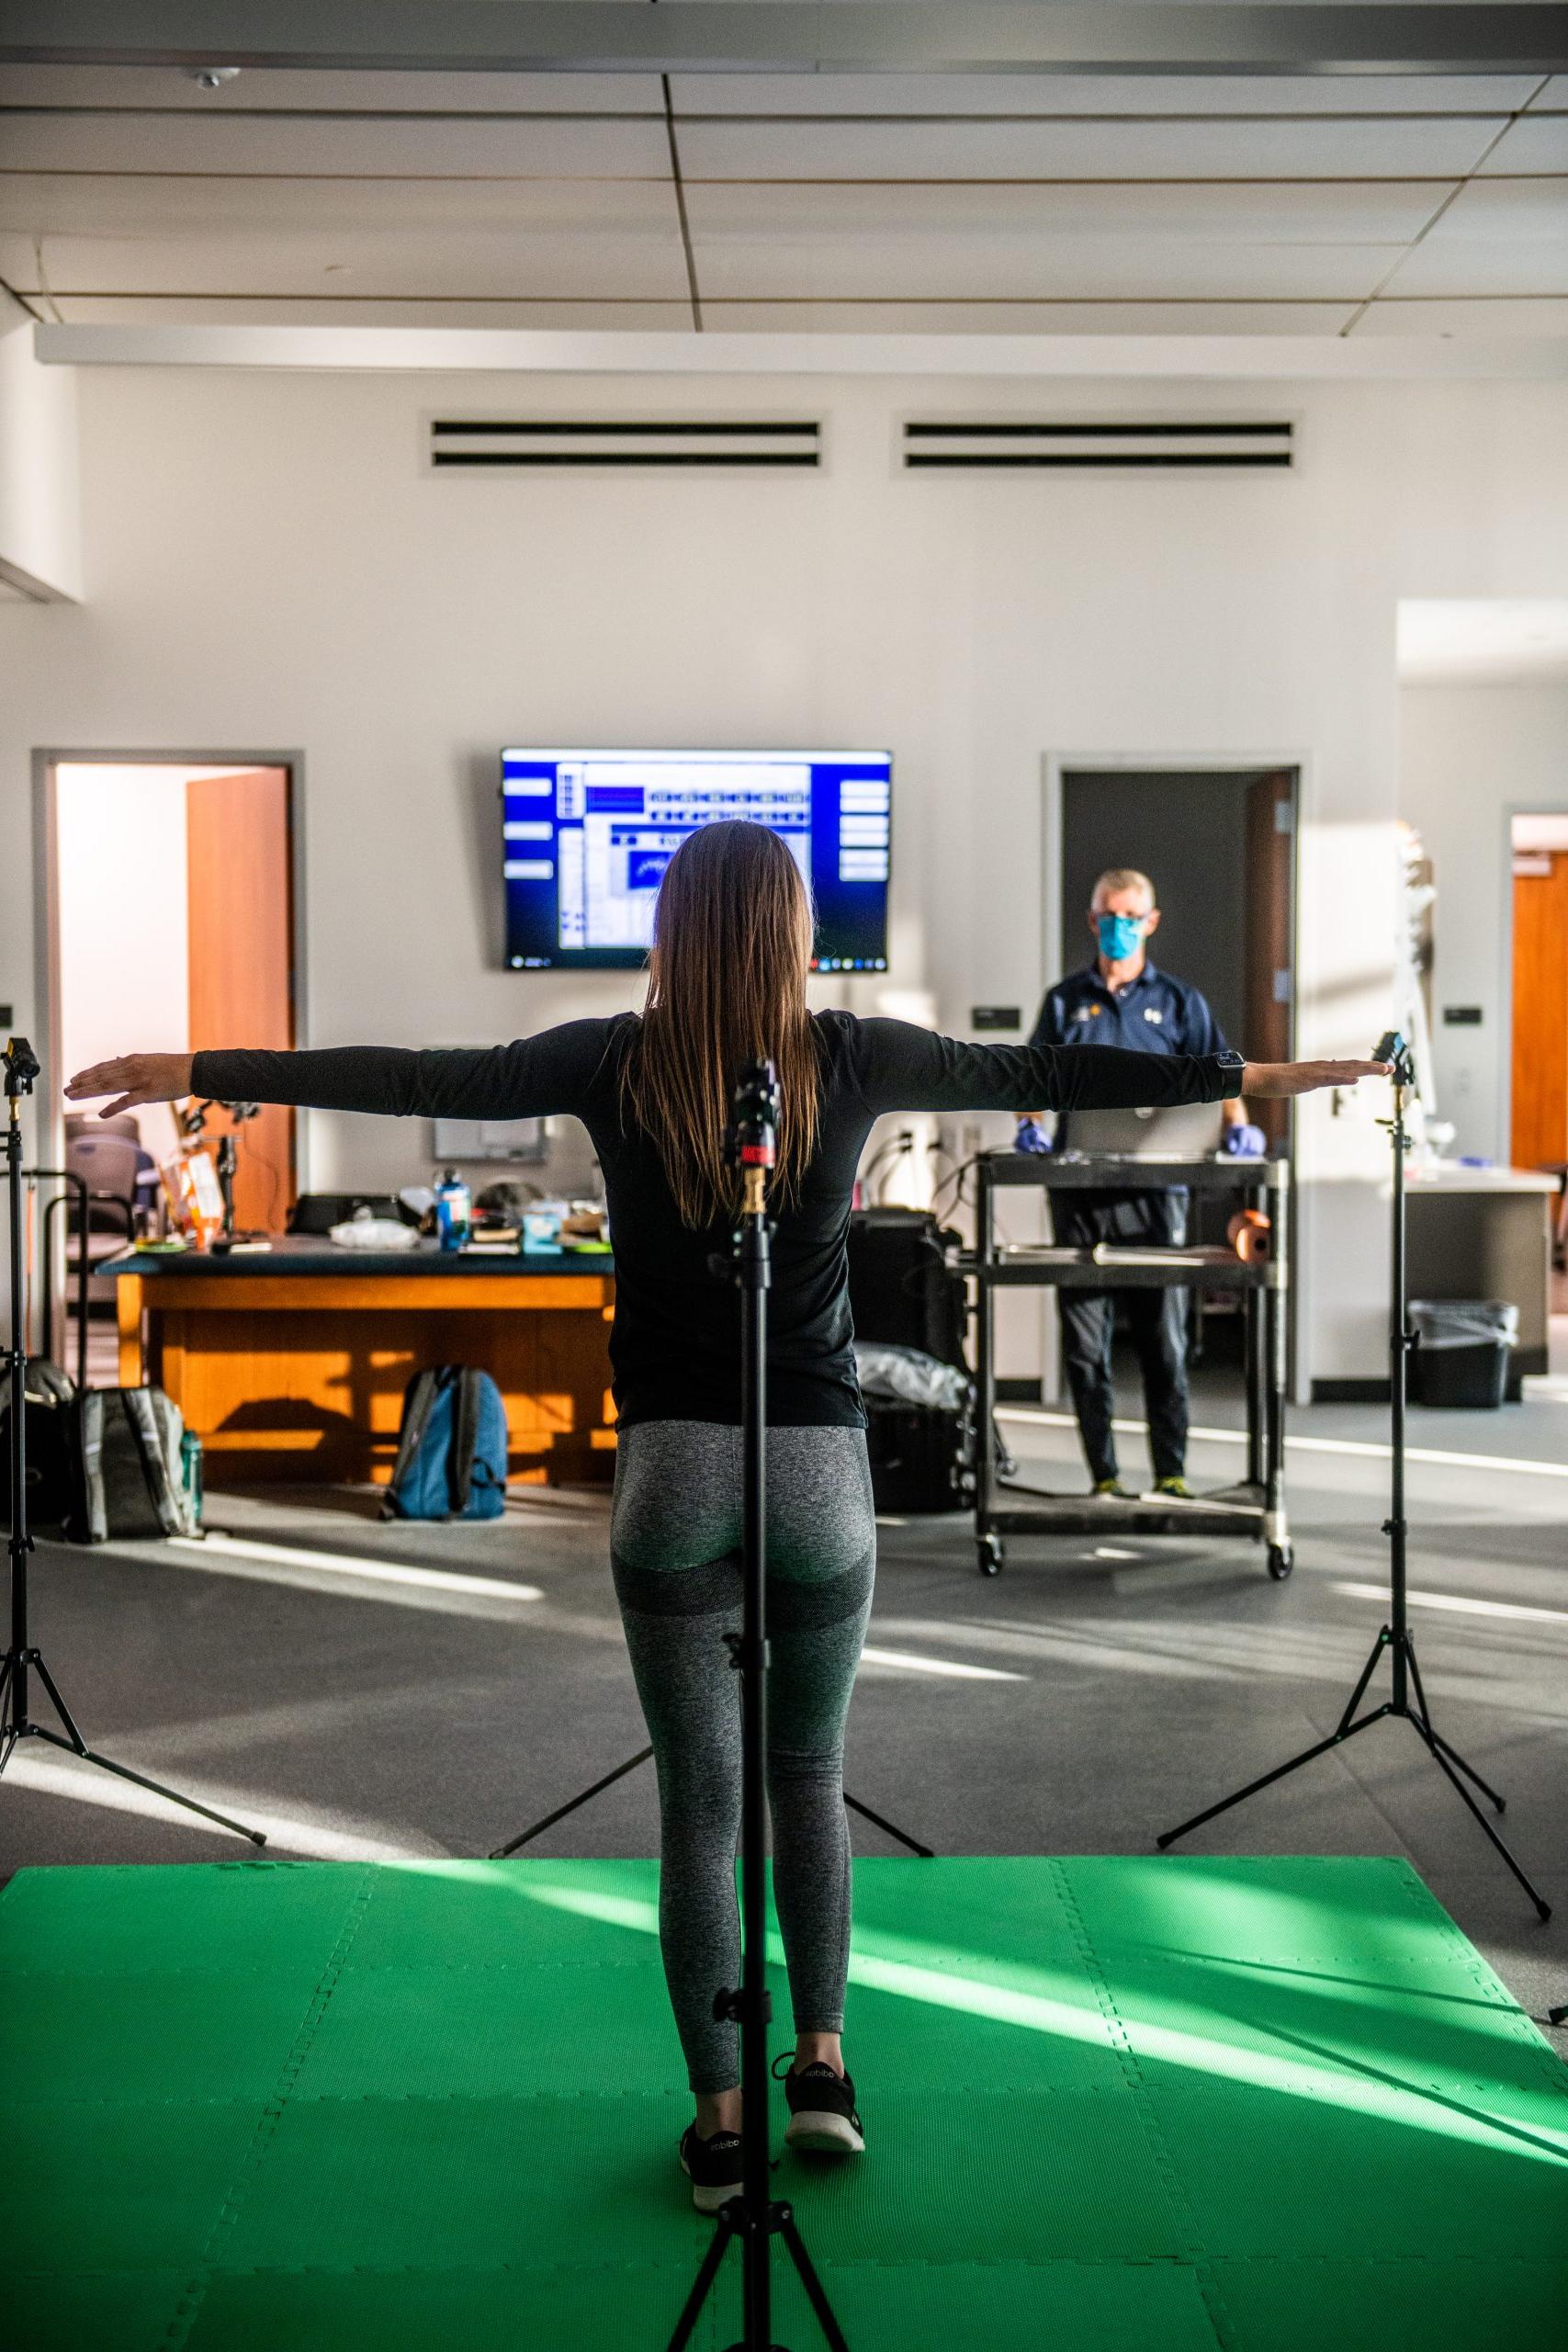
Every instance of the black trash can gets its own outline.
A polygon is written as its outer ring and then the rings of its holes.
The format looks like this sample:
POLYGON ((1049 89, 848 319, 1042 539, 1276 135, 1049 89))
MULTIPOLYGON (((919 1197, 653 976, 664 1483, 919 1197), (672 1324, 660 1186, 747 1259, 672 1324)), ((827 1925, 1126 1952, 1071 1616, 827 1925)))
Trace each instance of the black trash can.
POLYGON ((1411 1301, 1409 1317, 1418 1342, 1412 1358, 1411 1395, 1413 1401, 1427 1407, 1494 1410, 1504 1403, 1512 1351, 1517 1341, 1518 1308, 1509 1301, 1411 1301))

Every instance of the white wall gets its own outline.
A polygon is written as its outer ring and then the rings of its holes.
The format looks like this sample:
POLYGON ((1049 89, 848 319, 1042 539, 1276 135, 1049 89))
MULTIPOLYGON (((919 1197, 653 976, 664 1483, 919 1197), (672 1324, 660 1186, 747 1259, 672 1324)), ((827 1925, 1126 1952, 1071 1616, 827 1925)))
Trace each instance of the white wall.
MULTIPOLYGON (((1180 763, 1298 759, 1303 766, 1300 1049, 1363 1054, 1385 1019, 1391 952, 1398 709, 1393 631, 1398 596, 1563 593, 1568 587, 1568 394, 1554 385, 1168 386, 840 382, 557 382, 117 369, 85 373, 80 390, 92 606, 0 612, 12 689, 1 697, 0 994, 30 995, 27 760, 35 744, 305 754, 307 1042, 485 1039, 629 1001, 620 977, 522 977, 500 968, 494 753, 506 740, 892 744, 897 761, 892 984, 931 992, 943 1023, 963 1029, 974 1001, 1033 1001, 1046 978, 1043 777, 1050 754, 1180 763), (1241 397, 1248 412, 1299 419, 1303 463, 1290 477, 899 478, 891 461, 897 418, 914 412, 1213 414, 1241 397), (452 406, 476 413, 818 414, 829 423, 828 470, 809 476, 433 478, 420 468, 421 418, 452 406)), ((1382 1142, 1366 1114, 1335 1122, 1318 1102, 1302 1118, 1311 1369, 1319 1376, 1376 1375, 1383 1363, 1382 1142)), ((313 1182, 390 1181, 408 1172, 412 1141, 386 1124, 312 1117, 313 1182)), ((848 981, 840 997, 869 1010, 875 984, 848 981)))
POLYGON ((1508 819, 1513 809, 1568 811, 1568 684, 1411 685, 1400 695, 1400 809, 1420 831, 1434 865, 1438 895, 1434 928, 1434 1068, 1440 1116, 1456 1124, 1455 1150, 1507 1162, 1509 1150, 1511 858, 1508 819), (1482 1025, 1445 1028, 1440 1014, 1444 1003, 1481 1006, 1482 1025))
POLYGON ((9 296, 0 291, 0 579, 27 596, 45 599, 80 597, 82 585, 75 372, 71 368, 41 367, 33 357, 33 317, 9 296))

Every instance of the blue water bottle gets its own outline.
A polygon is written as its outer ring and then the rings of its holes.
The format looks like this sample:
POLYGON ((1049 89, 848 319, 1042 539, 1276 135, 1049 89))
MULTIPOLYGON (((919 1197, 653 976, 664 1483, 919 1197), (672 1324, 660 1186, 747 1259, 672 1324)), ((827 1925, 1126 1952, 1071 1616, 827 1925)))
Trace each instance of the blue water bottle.
POLYGON ((457 1250, 468 1238, 471 1219, 471 1199, 469 1187, 455 1169, 447 1169, 443 1172, 435 1195, 437 1231, 441 1250, 457 1250))

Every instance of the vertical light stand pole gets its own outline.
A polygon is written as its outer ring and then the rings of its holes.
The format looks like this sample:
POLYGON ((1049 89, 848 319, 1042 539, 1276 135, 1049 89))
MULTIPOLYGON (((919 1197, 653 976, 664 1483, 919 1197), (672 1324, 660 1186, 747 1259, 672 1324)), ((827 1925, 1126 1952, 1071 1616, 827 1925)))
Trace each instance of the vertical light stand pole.
POLYGON ((779 1095, 773 1065, 764 1060, 742 1069, 726 1138, 726 1161, 741 1171, 743 1203, 732 1264, 741 1295, 742 1446, 742 1625, 726 1639, 740 1679, 742 1768, 741 1872, 742 1981, 739 1989, 723 1989, 715 1996, 714 2016, 740 2025, 742 2105, 741 2195, 721 2207, 711 2244, 669 2344, 669 2352, 683 2352, 732 2237, 739 2236, 742 2255, 742 2335, 728 2352, 784 2352, 772 2336, 770 2266, 773 2236, 783 2237, 831 2352, 847 2352, 847 2346, 787 2203, 770 2198, 767 2031, 772 2008, 766 1980, 766 1437, 767 1294, 772 1273, 766 1204, 768 1175, 774 1164, 779 1095))
POLYGON ((1549 1905, 1477 1803, 1468 1781, 1501 1814, 1506 1801, 1433 1725, 1409 1625, 1406 1575, 1405 1440, 1408 1364, 1416 1338, 1409 1325, 1406 1292, 1405 1213, 1406 1095, 1416 1080, 1411 1047, 1402 1035, 1390 1031, 1374 1046, 1372 1059, 1388 1066, 1393 1083, 1393 1114, 1388 1122, 1393 1163, 1389 1331, 1391 1396, 1391 1510, 1382 1526, 1390 1552, 1390 1615, 1381 1629, 1333 1733, 1156 1839, 1160 1849, 1385 1718, 1409 1722, 1543 1922, 1551 1917, 1549 1905), (1391 1654, 1391 1697, 1358 1713, 1385 1649, 1391 1654))
MULTIPOLYGON (((5 1091, 7 1102, 6 1149, 9 1229, 10 1345, 6 1357, 8 1372, 10 1503, 9 1563, 11 1585, 10 1642, 0 1662, 0 1773, 21 1741, 37 1738, 152 1792, 261 1846, 265 1836, 86 1747, 39 1649, 28 1641, 28 1557, 34 1545, 28 1523, 26 1473, 26 1375, 25 1277, 21 1207, 23 1182, 19 1103, 39 1074, 39 1065, 27 1040, 12 1036, 4 1050, 5 1091), (28 1668, 34 1669, 62 1727, 63 1734, 32 1720, 29 1710, 28 1668)), ((86 1251, 85 1218, 80 1246, 86 1251)))

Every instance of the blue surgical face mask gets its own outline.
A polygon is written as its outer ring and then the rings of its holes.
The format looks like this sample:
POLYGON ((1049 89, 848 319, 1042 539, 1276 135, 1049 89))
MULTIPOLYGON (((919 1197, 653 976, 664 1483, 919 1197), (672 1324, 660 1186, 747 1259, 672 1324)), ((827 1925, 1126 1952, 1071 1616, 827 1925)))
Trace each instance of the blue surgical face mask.
POLYGON ((1100 952, 1107 960, 1115 962, 1128 959, 1137 953, 1144 937, 1144 919, 1108 912, 1097 917, 1097 931, 1100 952))

